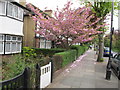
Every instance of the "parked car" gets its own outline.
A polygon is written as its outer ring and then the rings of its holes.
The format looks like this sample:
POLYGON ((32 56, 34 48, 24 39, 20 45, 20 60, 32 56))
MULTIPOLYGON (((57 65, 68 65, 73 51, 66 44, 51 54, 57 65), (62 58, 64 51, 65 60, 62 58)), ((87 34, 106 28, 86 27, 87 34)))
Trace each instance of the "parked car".
POLYGON ((119 79, 120 79, 120 53, 118 54, 117 54, 113 57, 111 59, 112 63, 111 61, 111 66, 115 71, 116 72, 119 79))
MULTIPOLYGON (((109 47, 104 47, 104 51, 103 56, 105 57, 109 57, 110 50, 109 47)), ((113 56, 113 52, 111 50, 111 56, 113 56)))

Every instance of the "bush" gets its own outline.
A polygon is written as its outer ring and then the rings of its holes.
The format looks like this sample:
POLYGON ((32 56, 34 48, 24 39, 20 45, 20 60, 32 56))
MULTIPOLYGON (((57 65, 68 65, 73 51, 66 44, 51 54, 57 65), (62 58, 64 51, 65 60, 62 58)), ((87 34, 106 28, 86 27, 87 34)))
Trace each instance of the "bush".
MULTIPOLYGON (((60 58, 56 58, 55 63, 58 62, 61 64, 61 60, 62 62, 62 67, 63 67, 68 64, 72 62, 76 59, 76 50, 71 50, 63 52, 57 53, 52 57, 55 59, 55 57, 59 57, 60 58)), ((56 66, 56 68, 57 68, 57 67, 56 66)))
POLYGON ((57 48, 48 49, 40 48, 32 48, 34 49, 36 54, 43 54, 45 56, 52 56, 56 53, 62 52, 66 50, 65 49, 57 48))
POLYGON ((77 45, 73 45, 69 48, 74 49, 77 51, 76 57, 77 56, 78 57, 84 53, 88 48, 89 47, 84 45, 84 46, 77 45))
POLYGON ((3 58, 2 59, 2 73, 3 77, 2 75, 2 80, 7 80, 12 78, 18 75, 23 72, 24 68, 26 67, 30 67, 33 72, 35 68, 35 66, 38 62, 41 66, 42 66, 46 64, 50 61, 50 58, 49 57, 45 57, 41 56, 43 57, 38 57, 36 53, 35 54, 35 50, 30 48, 31 47, 24 47, 23 50, 23 54, 10 55, 9 58, 7 56, 3 58))
POLYGON ((62 64, 63 60, 61 56, 59 55, 54 55, 52 59, 53 61, 53 72, 54 72, 62 68, 62 64))
POLYGON ((33 49, 29 47, 23 47, 22 51, 23 51, 24 60, 25 59, 29 59, 37 56, 34 49, 33 49))
POLYGON ((5 57, 5 60, 3 57, 2 71, 2 80, 6 80, 14 77, 18 75, 24 70, 25 66, 25 62, 22 57, 21 55, 14 55, 16 56, 12 56, 8 58, 5 57))

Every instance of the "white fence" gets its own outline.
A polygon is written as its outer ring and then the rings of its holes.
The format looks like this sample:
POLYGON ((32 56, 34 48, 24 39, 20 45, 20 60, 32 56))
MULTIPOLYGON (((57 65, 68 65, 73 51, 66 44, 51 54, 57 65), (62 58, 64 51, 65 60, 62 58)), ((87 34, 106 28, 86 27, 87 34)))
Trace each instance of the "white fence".
POLYGON ((40 88, 44 88, 48 86, 51 82, 51 62, 48 62, 50 63, 46 65, 41 67, 41 71, 40 82, 40 88))

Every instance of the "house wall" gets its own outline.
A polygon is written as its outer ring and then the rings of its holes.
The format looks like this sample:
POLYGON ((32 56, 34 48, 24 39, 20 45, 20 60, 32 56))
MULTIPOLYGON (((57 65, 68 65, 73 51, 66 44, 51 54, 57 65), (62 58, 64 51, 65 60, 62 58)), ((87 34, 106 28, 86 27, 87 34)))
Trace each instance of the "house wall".
POLYGON ((23 40, 23 46, 35 47, 35 31, 34 33, 35 27, 35 23, 32 19, 32 18, 29 17, 31 16, 25 16, 24 19, 23 31, 24 35, 23 40))
POLYGON ((24 12, 23 8, 18 5, 17 5, 14 3, 8 1, 8 2, 5 1, 4 0, 0 1, 0 54, 6 55, 7 54, 11 54, 9 55, 19 53, 21 52, 22 44, 23 28, 23 12, 24 12))
POLYGON ((13 19, 12 19, 8 17, 6 17, 0 16, 0 22, 1 20, 0 27, 0 33, 2 34, 6 34, 19 35, 23 35, 23 22, 13 19))

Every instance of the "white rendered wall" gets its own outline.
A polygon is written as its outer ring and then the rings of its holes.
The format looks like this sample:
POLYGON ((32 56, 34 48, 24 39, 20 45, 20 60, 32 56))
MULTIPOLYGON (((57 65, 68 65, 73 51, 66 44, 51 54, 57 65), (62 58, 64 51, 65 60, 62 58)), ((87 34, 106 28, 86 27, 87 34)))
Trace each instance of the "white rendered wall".
POLYGON ((0 34, 7 34, 18 35, 22 35, 23 37, 23 22, 7 17, 3 16, 0 16, 0 34))

